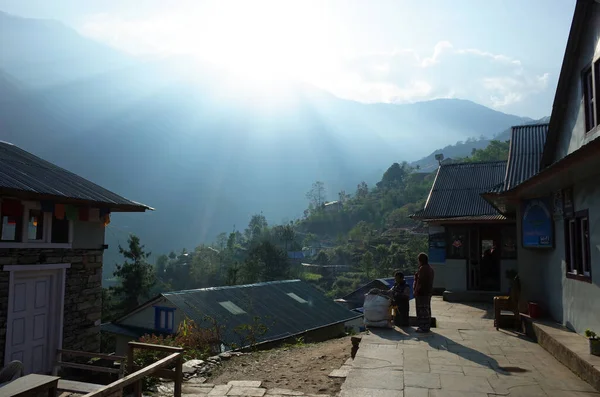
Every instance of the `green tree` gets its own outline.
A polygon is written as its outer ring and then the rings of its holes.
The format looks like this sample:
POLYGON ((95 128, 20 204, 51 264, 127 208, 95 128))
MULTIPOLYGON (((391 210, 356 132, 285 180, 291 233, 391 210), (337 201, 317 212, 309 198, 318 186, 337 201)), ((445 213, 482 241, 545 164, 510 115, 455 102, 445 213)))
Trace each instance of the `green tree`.
POLYGON ((320 250, 315 259, 315 263, 321 266, 326 266, 330 265, 331 261, 329 256, 326 251, 322 250, 320 250))
POLYGON ((154 267, 146 261, 150 254, 144 251, 144 246, 140 244, 140 238, 132 234, 128 239, 128 246, 126 250, 119 245, 119 252, 125 259, 124 264, 117 264, 114 274, 119 283, 116 287, 112 287, 112 291, 119 302, 117 306, 120 314, 124 314, 134 309, 144 300, 149 298, 149 294, 156 281, 154 267))
POLYGON ((326 200, 326 191, 325 187, 324 182, 320 181, 316 181, 312 186, 311 190, 306 193, 306 197, 309 201, 310 204, 312 204, 314 209, 318 209, 322 207, 326 200))
POLYGON ((374 260, 373 255, 371 252, 367 251, 368 252, 365 252, 361 260, 360 265, 361 270, 365 275, 367 279, 370 279, 374 268, 374 260))
MULTIPOLYGON (((249 251, 246 266, 253 269, 253 271, 257 272, 257 279, 260 281, 271 281, 285 279, 289 273, 289 263, 286 252, 285 252, 268 241, 264 241, 255 246, 249 251)), ((246 269, 245 274, 248 279, 248 269, 246 269)))
POLYGON ((410 168, 406 162, 403 162, 402 165, 396 163, 392 164, 384 174, 381 180, 377 185, 378 188, 387 189, 401 187, 404 185, 407 176, 410 168))
POLYGON ((384 277, 389 275, 390 260, 389 255, 390 257, 390 252, 387 246, 383 244, 378 244, 375 249, 375 255, 374 255, 376 275, 379 277, 384 277))
POLYGON ((245 231, 245 236, 247 241, 252 242, 257 240, 266 232, 268 228, 268 224, 265 216, 261 212, 260 214, 256 214, 252 216, 249 222, 248 227, 245 231))
POLYGON ((510 143, 510 141, 505 141, 491 140, 488 146, 482 149, 473 149, 471 156, 465 159, 461 160, 471 162, 492 161, 498 161, 507 160, 508 158, 510 143))
POLYGON ((356 197, 358 200, 362 200, 366 198, 367 197, 369 193, 369 189, 367 183, 363 181, 357 185, 356 197))

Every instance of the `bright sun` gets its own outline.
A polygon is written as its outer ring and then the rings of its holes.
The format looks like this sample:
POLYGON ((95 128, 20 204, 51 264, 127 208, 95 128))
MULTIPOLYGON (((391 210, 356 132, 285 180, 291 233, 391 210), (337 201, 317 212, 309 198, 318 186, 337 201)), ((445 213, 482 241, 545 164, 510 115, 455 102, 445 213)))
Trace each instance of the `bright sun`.
POLYGON ((189 45, 195 55, 228 69, 243 79, 258 82, 262 85, 275 85, 282 80, 313 80, 326 70, 326 63, 329 51, 327 40, 327 32, 317 27, 327 25, 319 22, 323 18, 318 7, 291 7, 287 1, 245 1, 236 3, 233 8, 229 2, 219 2, 209 10, 209 23, 193 28, 189 45), (203 44, 194 48, 194 39, 203 44))

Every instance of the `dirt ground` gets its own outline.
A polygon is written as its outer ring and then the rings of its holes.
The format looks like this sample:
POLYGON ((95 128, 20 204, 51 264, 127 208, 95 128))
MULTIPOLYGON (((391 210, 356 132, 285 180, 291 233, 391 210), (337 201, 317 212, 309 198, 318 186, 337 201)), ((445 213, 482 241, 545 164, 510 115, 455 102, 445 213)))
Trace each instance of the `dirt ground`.
POLYGON ((233 380, 257 380, 262 381, 265 388, 281 388, 299 391, 309 394, 324 394, 335 395, 340 389, 344 379, 327 377, 330 372, 341 367, 350 356, 351 346, 350 336, 320 343, 286 347, 262 352, 256 352, 246 356, 234 357, 224 362, 217 368, 213 372, 207 383, 224 384, 233 380))

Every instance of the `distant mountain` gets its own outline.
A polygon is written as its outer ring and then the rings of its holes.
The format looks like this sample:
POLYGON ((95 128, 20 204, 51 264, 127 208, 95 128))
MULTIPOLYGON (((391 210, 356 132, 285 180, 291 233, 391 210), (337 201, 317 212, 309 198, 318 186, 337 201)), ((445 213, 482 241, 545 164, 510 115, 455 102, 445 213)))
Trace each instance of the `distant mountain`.
MULTIPOLYGON (((416 167, 418 166, 420 172, 431 172, 438 168, 438 161, 434 159, 437 154, 443 154, 445 159, 450 159, 463 158, 471 155, 473 149, 482 149, 488 146, 492 139, 496 140, 505 141, 510 140, 511 126, 503 131, 496 134, 490 139, 480 138, 470 138, 465 141, 460 141, 453 145, 448 145, 441 149, 437 149, 429 155, 411 164, 416 167)), ((551 117, 547 116, 538 120, 530 120, 524 119, 519 125, 544 123, 548 123, 551 117)))
POLYGON ((156 253, 184 247, 191 248, 223 231, 244 228, 252 214, 261 211, 273 222, 299 217, 306 206, 305 193, 315 180, 324 180, 330 200, 341 190, 354 191, 359 180, 375 183, 379 174, 393 162, 416 159, 439 146, 481 134, 489 138, 511 126, 530 120, 495 111, 469 101, 453 99, 443 99, 406 105, 364 104, 340 99, 311 86, 286 81, 272 88, 249 84, 211 65, 195 63, 179 58, 148 62, 140 62, 78 35, 72 30, 58 23, 0 15, 0 137, 134 200, 156 207, 155 213, 116 215, 107 232, 111 249, 105 262, 111 262, 117 242, 123 244, 129 231, 138 234, 149 249, 156 253))

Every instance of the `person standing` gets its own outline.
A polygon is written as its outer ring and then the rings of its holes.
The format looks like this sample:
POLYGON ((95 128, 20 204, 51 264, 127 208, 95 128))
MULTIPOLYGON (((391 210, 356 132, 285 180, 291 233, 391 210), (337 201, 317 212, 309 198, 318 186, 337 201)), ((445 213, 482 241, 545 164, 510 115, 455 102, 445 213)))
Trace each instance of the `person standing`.
POLYGON ((394 318, 395 325, 400 327, 405 326, 409 326, 409 311, 410 289, 404 278, 404 274, 397 270, 394 275, 395 283, 390 290, 390 294, 392 298, 394 307, 396 305, 396 312, 394 318))
POLYGON ((419 267, 415 275, 413 287, 416 304, 416 308, 418 324, 418 328, 416 332, 422 333, 430 331, 431 321, 431 298, 433 291, 434 269, 428 264, 428 256, 424 253, 420 253, 418 256, 419 267))

